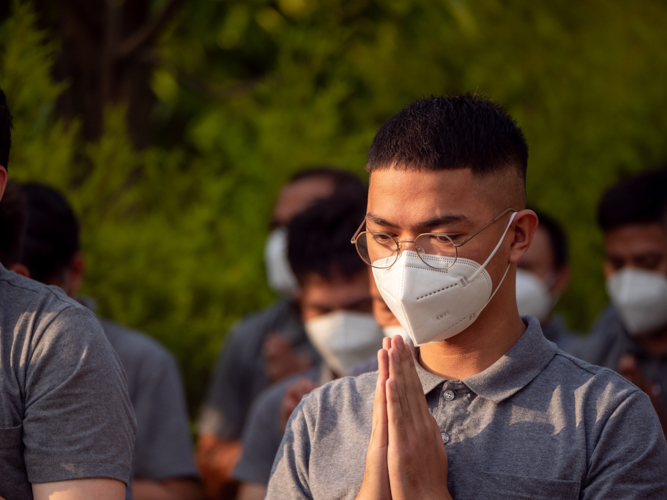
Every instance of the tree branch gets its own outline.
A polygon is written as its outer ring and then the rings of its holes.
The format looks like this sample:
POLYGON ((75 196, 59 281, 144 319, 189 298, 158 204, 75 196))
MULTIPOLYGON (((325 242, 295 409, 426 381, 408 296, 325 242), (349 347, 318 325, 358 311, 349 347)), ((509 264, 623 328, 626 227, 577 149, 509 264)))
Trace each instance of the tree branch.
POLYGON ((159 14, 155 16, 141 28, 121 42, 118 48, 115 52, 116 59, 124 59, 130 57, 150 43, 155 39, 161 30, 180 6, 182 0, 169 0, 167 4, 159 14))

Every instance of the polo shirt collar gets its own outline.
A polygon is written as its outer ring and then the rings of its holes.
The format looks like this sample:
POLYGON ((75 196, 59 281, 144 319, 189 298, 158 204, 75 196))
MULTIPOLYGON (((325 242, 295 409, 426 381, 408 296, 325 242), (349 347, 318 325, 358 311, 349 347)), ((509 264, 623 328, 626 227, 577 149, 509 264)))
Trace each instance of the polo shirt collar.
MULTIPOLYGON (((465 385, 479 396, 497 403, 513 395, 531 382, 549 363, 557 351, 557 347, 546 339, 543 334, 538 320, 533 317, 527 316, 522 318, 527 327, 525 332, 512 348, 490 367, 480 373, 462 380, 465 385)), ((422 368, 418 362, 415 367, 426 395, 446 380, 422 368)))

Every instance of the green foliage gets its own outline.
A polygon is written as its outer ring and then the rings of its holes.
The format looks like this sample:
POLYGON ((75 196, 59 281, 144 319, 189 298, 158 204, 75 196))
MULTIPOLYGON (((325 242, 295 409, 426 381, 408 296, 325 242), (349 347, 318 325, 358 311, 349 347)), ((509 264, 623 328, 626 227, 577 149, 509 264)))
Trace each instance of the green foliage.
POLYGON ((171 349, 181 362, 192 407, 199 401, 224 333, 234 320, 272 300, 264 282, 261 254, 272 202, 281 183, 298 168, 309 163, 334 163, 363 175, 364 158, 372 137, 382 122, 410 101, 426 95, 479 91, 505 104, 524 130, 531 149, 528 180, 529 202, 563 222, 572 238, 573 284, 558 306, 574 329, 586 330, 606 301, 601 274, 601 237, 595 226, 595 206, 603 190, 624 174, 651 167, 666 159, 667 96, 662 88, 667 76, 667 7, 650 0, 535 3, 524 0, 283 0, 277 1, 191 0, 163 34, 156 49, 160 60, 151 82, 158 101, 154 111, 154 147, 140 152, 133 151, 126 136, 122 109, 108 109, 104 136, 94 145, 80 142, 77 123, 62 124, 54 114, 54 99, 63 89, 49 78, 58 41, 46 41, 26 4, 16 3, 13 14, 0 29, 0 85, 6 90, 17 119, 10 174, 18 178, 40 180, 63 188, 80 215, 89 270, 85 291, 99 300, 101 314, 151 333, 171 349))

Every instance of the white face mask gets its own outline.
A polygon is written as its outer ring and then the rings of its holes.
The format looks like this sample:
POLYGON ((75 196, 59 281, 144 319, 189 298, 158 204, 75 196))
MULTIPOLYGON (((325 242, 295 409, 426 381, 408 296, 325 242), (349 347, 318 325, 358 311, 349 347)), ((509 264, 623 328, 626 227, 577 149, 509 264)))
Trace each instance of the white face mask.
MULTIPOLYGON (((387 305, 408 333, 416 346, 448 339, 467 329, 476 319, 492 298, 494 294, 491 277, 485 269, 487 265, 499 249, 517 212, 514 212, 497 246, 482 265, 470 259, 457 258, 453 266, 447 269, 435 269, 424 264, 415 251, 403 251, 396 262, 388 269, 373 268, 373 272, 379 291, 387 305)), ((447 257, 427 256, 445 263, 453 259, 447 257)), ((498 289, 509 269, 509 265, 495 291, 498 289)))
POLYGON ((382 346, 383 333, 372 314, 344 311, 335 311, 306 321, 305 328, 309 339, 332 371, 339 375, 345 375, 351 368, 373 356, 382 346))
POLYGON ((409 338, 407 331, 400 325, 396 325, 394 326, 390 326, 382 327, 383 332, 385 337, 392 338, 396 335, 400 335, 406 342, 409 338))
POLYGON ((667 278, 662 273, 626 267, 612 275, 606 282, 607 291, 614 306, 618 311, 624 325, 630 334, 634 336, 651 333, 667 326, 667 278))
POLYGON ((532 273, 522 269, 517 269, 516 278, 516 295, 518 310, 520 315, 530 315, 535 317, 541 322, 547 319, 556 303, 557 299, 551 292, 547 283, 532 273))
POLYGON ((269 287, 276 293, 286 296, 291 296, 298 290, 299 286, 290 266, 287 255, 288 235, 286 228, 281 227, 272 231, 267 239, 264 252, 264 257, 267 276, 269 287))

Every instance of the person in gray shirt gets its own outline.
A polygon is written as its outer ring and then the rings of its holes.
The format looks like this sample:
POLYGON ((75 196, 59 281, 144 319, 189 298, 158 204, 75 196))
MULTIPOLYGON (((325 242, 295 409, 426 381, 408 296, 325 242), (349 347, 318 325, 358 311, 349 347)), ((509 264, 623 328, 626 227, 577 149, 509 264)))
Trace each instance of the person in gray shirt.
MULTIPOLYGON (((129 481, 136 425, 121 364, 92 313, 67 297, 60 289, 45 286, 6 269, 17 265, 23 231, 19 222, 17 231, 5 231, 6 225, 2 223, 0 265, 0 497, 6 500, 45 500, 57 494, 59 498, 93 498, 101 500, 120 500, 125 497, 126 485, 129 481)), ((0 90, 0 200, 6 187, 10 142, 11 117, 4 94, 0 90)), ((18 213, 12 209, 8 216, 18 213)))
POLYGON ((289 239, 289 260, 300 285, 299 303, 308 337, 323 359, 321 365, 299 376, 290 377, 268 388, 259 395, 252 407, 243 435, 243 454, 235 469, 233 477, 242 482, 237 500, 261 500, 264 496, 272 465, 282 437, 286 420, 281 419, 285 398, 299 397, 316 387, 345 374, 350 367, 374 354, 381 347, 382 331, 372 314, 373 302, 369 286, 369 272, 348 241, 364 214, 366 197, 334 196, 318 203, 293 219, 288 227, 289 239))
POLYGON ((645 172, 623 180, 605 192, 598 207, 598 223, 604 234, 604 272, 611 303, 603 312, 592 332, 573 353, 582 359, 617 371, 648 394, 661 420, 665 433, 667 433, 667 226, 663 218, 667 213, 667 169, 645 172))
POLYGON ((561 225, 553 218, 542 212, 536 211, 539 220, 539 224, 530 247, 517 264, 516 294, 519 314, 535 316, 540 322, 545 337, 566 352, 570 352, 580 339, 566 328, 563 318, 553 312, 559 297, 568 289, 571 276, 569 261, 567 236, 561 225))
POLYGON ((287 376, 304 371, 319 362, 319 357, 308 340, 301 319, 301 314, 294 297, 298 292, 298 285, 287 260, 287 224, 297 215, 317 201, 341 193, 366 196, 367 189, 359 179, 351 173, 328 167, 313 167, 297 172, 282 189, 274 206, 265 251, 265 262, 269 286, 283 298, 267 308, 244 318, 230 333, 220 355, 198 423, 197 460, 202 473, 206 499, 234 498, 238 484, 231 477, 234 468, 242 453, 241 438, 250 407, 255 399, 263 389, 287 376))
MULTIPOLYGON (((117 354, 125 370, 130 398, 136 416, 138 428, 133 460, 132 497, 136 500, 193 500, 199 497, 198 472, 195 465, 184 392, 177 365, 172 355, 155 340, 142 333, 134 331, 103 318, 101 323, 107 338, 117 354)), ((22 260, 32 279, 62 288, 70 297, 79 298, 80 302, 93 311, 95 307, 93 300, 79 297, 79 290, 84 281, 85 263, 80 247, 79 227, 75 214, 61 193, 51 187, 37 183, 28 183, 21 186, 27 198, 28 222, 22 260)))
POLYGON ((386 340, 378 355, 379 371, 354 378, 344 377, 308 394, 292 414, 274 464, 266 498, 271 499, 505 499, 664 499, 667 488, 667 444, 648 396, 611 370, 594 366, 567 355, 545 339, 537 319, 520 320, 516 300, 516 264, 529 248, 539 220, 533 211, 525 209, 525 180, 528 152, 522 132, 503 108, 484 97, 470 94, 456 97, 433 97, 416 101, 387 121, 376 134, 368 158, 370 186, 366 217, 353 239, 361 258, 371 266, 380 293, 417 348, 414 353, 398 335, 386 340))

